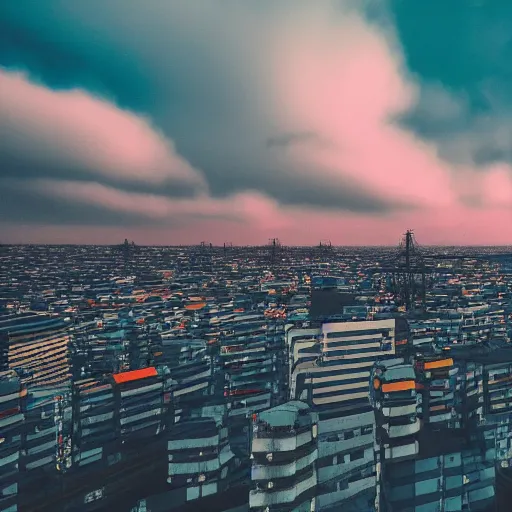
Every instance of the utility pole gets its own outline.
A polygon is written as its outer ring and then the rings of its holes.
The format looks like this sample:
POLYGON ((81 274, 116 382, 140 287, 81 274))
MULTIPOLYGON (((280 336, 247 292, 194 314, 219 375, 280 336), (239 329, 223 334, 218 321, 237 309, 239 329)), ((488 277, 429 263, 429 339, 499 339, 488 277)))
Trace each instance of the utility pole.
POLYGON ((392 278, 392 287, 396 295, 400 297, 401 304, 403 304, 408 312, 413 307, 416 300, 420 297, 423 308, 425 308, 426 296, 426 274, 428 270, 425 265, 422 255, 418 247, 412 230, 407 230, 399 243, 398 254, 394 255, 389 263, 389 267, 385 269, 386 273, 391 274, 392 278))

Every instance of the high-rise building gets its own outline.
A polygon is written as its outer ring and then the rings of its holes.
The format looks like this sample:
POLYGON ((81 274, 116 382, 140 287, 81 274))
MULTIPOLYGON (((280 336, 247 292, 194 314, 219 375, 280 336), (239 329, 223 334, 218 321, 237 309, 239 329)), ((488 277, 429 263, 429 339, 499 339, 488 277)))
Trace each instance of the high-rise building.
POLYGON ((171 394, 173 382, 168 368, 164 367, 159 368, 149 367, 111 375, 114 382, 114 393, 116 404, 116 434, 121 443, 136 441, 159 434, 168 423, 168 419, 172 414, 172 405, 171 394))
POLYGON ((249 500, 250 509, 255 512, 292 511, 314 511, 318 482, 316 465, 318 457, 317 435, 318 431, 318 417, 307 404, 299 401, 291 401, 253 416, 252 455, 252 480, 253 488, 250 493, 249 500))
POLYGON ((479 364, 465 358, 474 359, 477 354, 470 356, 466 347, 462 349, 465 356, 458 362, 456 358, 442 354, 418 355, 408 364, 402 360, 377 362, 372 373, 371 399, 375 412, 377 431, 378 478, 380 495, 378 506, 384 512, 437 510, 450 511, 470 510, 475 511, 491 510, 495 499, 496 423, 492 422, 488 429, 482 428, 486 423, 483 405, 485 392, 481 384, 479 364))
POLYGON ((18 498, 20 474, 20 459, 22 447, 22 438, 24 422, 24 417, 22 405, 26 392, 22 386, 20 380, 14 371, 2 371, 0 375, 0 512, 16 512, 18 508, 18 498))
POLYGON ((160 344, 152 347, 153 351, 152 358, 157 369, 163 366, 169 367, 173 381, 173 405, 176 423, 192 414, 197 410, 201 410, 204 404, 213 393, 212 362, 207 352, 206 342, 199 340, 162 339, 160 344))
POLYGON ((395 355, 395 320, 379 320, 377 321, 324 323, 319 329, 291 329, 286 333, 290 354, 291 398, 307 401, 318 414, 318 483, 316 505, 320 510, 343 506, 343 510, 370 510, 376 502, 376 463, 374 447, 375 441, 375 417, 369 399, 369 385, 370 373, 376 360, 395 355))
POLYGON ((83 467, 102 460, 107 465, 109 457, 111 464, 116 457, 115 443, 116 423, 115 424, 116 404, 113 384, 108 378, 98 379, 87 379, 74 382, 73 389, 73 441, 72 445, 73 455, 73 466, 78 467, 83 467))
POLYGON ((229 486, 230 479, 236 471, 236 464, 235 457, 230 447, 227 424, 227 410, 224 405, 205 407, 199 416, 179 422, 170 429, 167 435, 168 465, 168 477, 167 481, 171 489, 175 489, 174 498, 176 504, 188 502, 226 491, 229 486))

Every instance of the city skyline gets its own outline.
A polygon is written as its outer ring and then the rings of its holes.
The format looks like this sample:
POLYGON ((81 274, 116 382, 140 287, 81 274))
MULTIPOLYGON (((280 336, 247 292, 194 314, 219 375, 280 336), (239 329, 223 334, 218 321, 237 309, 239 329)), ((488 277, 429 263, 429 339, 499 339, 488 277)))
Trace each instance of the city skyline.
POLYGON ((407 228, 414 227, 421 245, 511 245, 512 235, 506 230, 511 219, 512 191, 508 88, 511 81, 507 50, 512 7, 462 4, 358 1, 278 2, 184 2, 108 0, 72 3, 55 0, 28 6, 11 0, 0 4, 0 108, 0 242, 5 243, 116 244, 126 237, 140 245, 190 245, 205 240, 219 246, 227 239, 235 245, 265 245, 270 237, 277 237, 286 245, 315 245, 328 238, 334 246, 394 246, 407 228))

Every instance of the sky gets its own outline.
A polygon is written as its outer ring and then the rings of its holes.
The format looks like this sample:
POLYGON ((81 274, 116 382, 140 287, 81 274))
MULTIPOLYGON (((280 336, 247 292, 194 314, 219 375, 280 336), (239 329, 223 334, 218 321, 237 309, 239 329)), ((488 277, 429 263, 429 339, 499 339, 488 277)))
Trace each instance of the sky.
POLYGON ((512 245, 512 58, 512 3, 504 0, 182 0, 109 0, 24 2, 4 0, 0 4, 0 243, 118 243, 127 238, 141 245, 217 244, 260 245, 277 236, 284 245, 315 245, 326 239, 337 245, 395 245, 407 229, 414 229, 419 245, 512 245))

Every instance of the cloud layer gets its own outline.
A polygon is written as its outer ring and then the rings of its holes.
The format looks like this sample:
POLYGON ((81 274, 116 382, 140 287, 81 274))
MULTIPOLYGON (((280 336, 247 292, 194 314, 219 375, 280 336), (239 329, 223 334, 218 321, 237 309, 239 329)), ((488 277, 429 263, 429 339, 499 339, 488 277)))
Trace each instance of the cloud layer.
MULTIPOLYGON (((23 241, 71 241, 80 229, 82 240, 99 243, 106 239, 132 237, 139 243, 193 243, 205 238, 215 243, 262 243, 276 235, 289 244, 315 243, 327 238, 338 244, 394 244, 405 229, 415 228, 420 243, 505 244, 512 241, 504 229, 510 219, 512 195, 508 112, 498 83, 482 79, 487 72, 498 78, 504 60, 496 59, 494 68, 486 69, 475 62, 480 81, 467 72, 459 81, 423 62, 406 26, 421 21, 422 12, 390 1, 387 8, 362 1, 223 3, 205 1, 199 9, 191 4, 149 0, 144 3, 112 0, 100 10, 98 1, 76 4, 51 0, 53 8, 0 5, 0 187, 10 199, 0 202, 2 240, 23 241), (475 97, 486 99, 486 108, 479 108, 475 97)), ((480 48, 482 59, 507 43, 496 35, 488 49, 480 48)), ((460 16, 472 17, 473 10, 452 15, 451 24, 460 16)), ((436 44, 423 60, 438 57, 436 44)), ((436 25, 418 36, 434 36, 436 25)))
POLYGON ((123 111, 106 102, 94 98, 80 90, 56 92, 31 83, 20 74, 0 73, 0 97, 4 98, 0 106, 0 154, 8 160, 19 164, 17 177, 23 178, 23 173, 38 173, 38 167, 42 161, 47 172, 67 176, 75 174, 91 177, 99 176, 107 180, 156 183, 175 182, 177 186, 206 187, 203 177, 175 152, 173 143, 154 130, 147 121, 128 112, 123 111))

